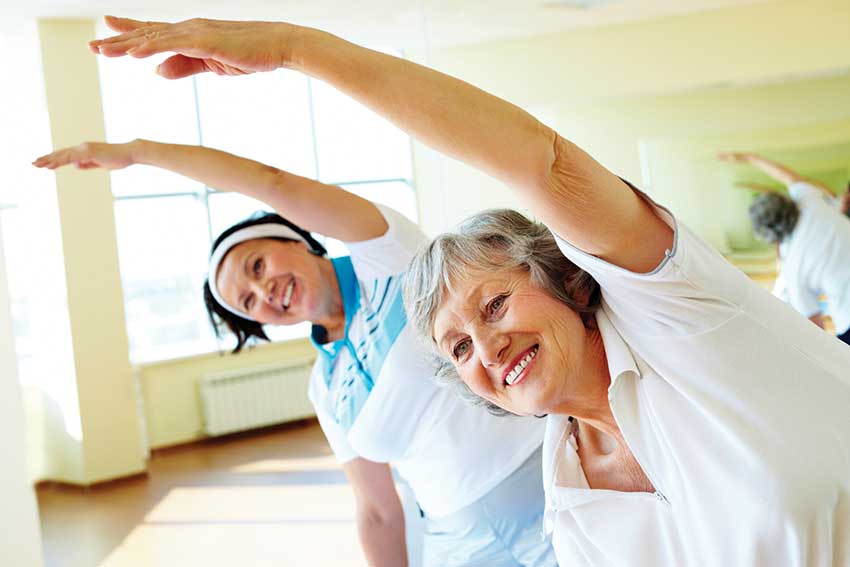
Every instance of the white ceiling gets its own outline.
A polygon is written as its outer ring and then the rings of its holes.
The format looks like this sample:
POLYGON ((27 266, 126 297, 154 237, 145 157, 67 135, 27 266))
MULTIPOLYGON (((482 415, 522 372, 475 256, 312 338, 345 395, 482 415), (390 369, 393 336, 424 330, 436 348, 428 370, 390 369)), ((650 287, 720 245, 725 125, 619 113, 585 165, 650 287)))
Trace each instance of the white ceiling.
POLYGON ((736 6, 777 0, 616 0, 599 8, 587 9, 554 6, 559 0, 160 0, 146 0, 143 4, 136 0, 0 0, 0 29, 16 20, 35 17, 94 18, 107 14, 172 21, 193 17, 283 20, 319 27, 361 42, 398 47, 426 47, 489 41, 659 18, 665 16, 720 9, 730 9, 736 6))

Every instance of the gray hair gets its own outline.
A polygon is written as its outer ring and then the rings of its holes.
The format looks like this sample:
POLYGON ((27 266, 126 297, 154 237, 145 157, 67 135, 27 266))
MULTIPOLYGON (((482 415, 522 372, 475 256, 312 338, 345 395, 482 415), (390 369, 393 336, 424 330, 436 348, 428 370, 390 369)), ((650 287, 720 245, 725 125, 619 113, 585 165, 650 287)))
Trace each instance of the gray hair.
POLYGON ((600 305, 601 294, 598 284, 587 272, 579 268, 562 254, 552 234, 545 225, 533 221, 516 211, 508 209, 492 209, 473 215, 461 223, 455 232, 441 234, 418 250, 411 262, 404 284, 404 297, 407 314, 422 342, 429 347, 437 365, 436 380, 439 385, 453 388, 466 402, 484 407, 493 414, 503 416, 510 413, 472 392, 460 379, 453 363, 441 354, 434 343, 433 326, 437 311, 447 296, 455 292, 454 285, 471 271, 485 272, 523 270, 528 273, 531 282, 579 314, 587 328, 594 328, 595 322, 594 313, 600 305))
POLYGON ((749 214, 755 234, 760 238, 770 243, 782 242, 787 236, 791 234, 796 225, 799 215, 799 209, 795 202, 786 196, 775 193, 766 193, 758 196, 749 208, 749 214))

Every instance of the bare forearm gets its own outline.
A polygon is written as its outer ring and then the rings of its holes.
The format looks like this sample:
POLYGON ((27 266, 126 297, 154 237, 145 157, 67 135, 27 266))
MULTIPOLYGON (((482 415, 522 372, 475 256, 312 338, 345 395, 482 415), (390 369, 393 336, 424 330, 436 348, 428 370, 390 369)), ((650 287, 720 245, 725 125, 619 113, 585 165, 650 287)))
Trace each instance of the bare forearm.
POLYGON ((770 186, 752 182, 736 182, 736 187, 743 189, 756 191, 762 193, 770 193, 777 192, 775 188, 770 186))
POLYGON ((195 180, 215 189, 240 193, 263 202, 288 219, 309 230, 346 241, 355 241, 376 237, 386 231, 386 222, 372 203, 338 187, 329 185, 225 152, 205 147, 158 143, 138 139, 130 144, 133 163, 150 165, 165 169, 195 180))
POLYGON ((267 202, 274 192, 278 170, 258 162, 206 147, 161 143, 144 140, 137 140, 131 143, 133 163, 149 165, 168 170, 195 180, 209 187, 223 191, 233 191, 267 202))
POLYGON ((405 529, 403 515, 399 514, 398 518, 394 521, 381 520, 364 513, 358 516, 358 533, 369 567, 406 567, 408 563, 405 536, 405 529))
POLYGON ((513 186, 525 186, 538 183, 549 167, 553 158, 554 133, 520 108, 460 80, 408 61, 361 47, 319 30, 300 28, 292 44, 288 66, 331 84, 393 122, 399 127, 440 152, 470 164, 513 186))
POLYGON ((756 154, 745 154, 745 161, 763 172, 772 178, 786 185, 789 185, 803 179, 800 175, 783 165, 756 154))

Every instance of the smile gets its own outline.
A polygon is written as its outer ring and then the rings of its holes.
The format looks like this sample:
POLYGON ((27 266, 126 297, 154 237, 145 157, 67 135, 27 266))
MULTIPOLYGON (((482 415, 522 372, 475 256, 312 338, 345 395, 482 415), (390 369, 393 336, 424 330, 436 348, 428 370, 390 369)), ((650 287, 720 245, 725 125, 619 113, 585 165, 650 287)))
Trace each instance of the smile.
POLYGON ((295 280, 293 277, 288 284, 285 290, 282 302, 282 306, 284 310, 288 310, 292 297, 295 285, 295 280))
POLYGON ((535 357, 539 349, 539 345, 534 345, 530 351, 510 370, 505 379, 505 383, 509 386, 515 385, 522 381, 528 374, 526 370, 535 357))

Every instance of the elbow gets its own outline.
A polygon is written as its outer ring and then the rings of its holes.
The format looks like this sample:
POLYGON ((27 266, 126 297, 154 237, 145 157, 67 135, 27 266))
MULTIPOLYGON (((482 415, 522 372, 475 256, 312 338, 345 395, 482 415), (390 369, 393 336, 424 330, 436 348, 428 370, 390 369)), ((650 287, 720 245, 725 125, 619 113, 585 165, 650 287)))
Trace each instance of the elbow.
POLYGON ((537 181, 550 197, 563 197, 578 198, 573 193, 591 185, 592 173, 590 166, 592 159, 580 148, 553 130, 549 129, 547 142, 549 150, 545 162, 539 170, 540 176, 537 181))
POLYGON ((380 527, 397 526, 403 519, 403 514, 400 508, 390 507, 384 507, 372 505, 358 506, 357 513, 357 518, 358 522, 361 526, 380 527))

